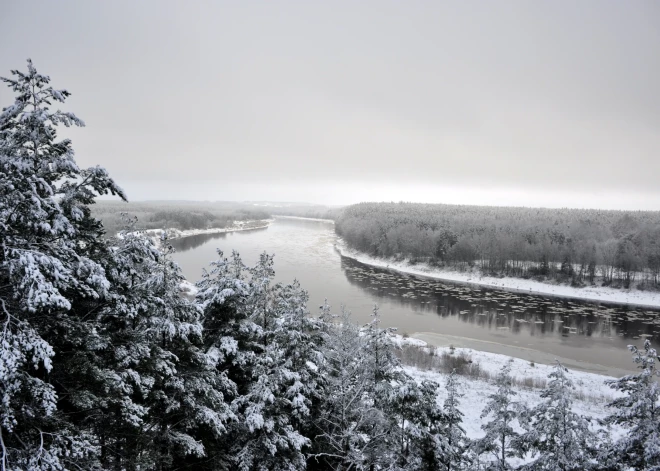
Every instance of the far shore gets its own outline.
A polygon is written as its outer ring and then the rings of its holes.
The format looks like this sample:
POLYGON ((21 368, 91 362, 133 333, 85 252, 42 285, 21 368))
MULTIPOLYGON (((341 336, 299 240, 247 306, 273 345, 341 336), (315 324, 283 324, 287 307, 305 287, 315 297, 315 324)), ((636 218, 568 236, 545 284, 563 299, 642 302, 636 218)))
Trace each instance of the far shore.
POLYGON ((571 369, 604 376, 619 377, 636 371, 636 365, 631 361, 629 369, 617 368, 568 358, 522 346, 508 345, 495 342, 474 339, 431 332, 416 332, 411 334, 410 338, 422 341, 427 345, 437 348, 458 348, 469 349, 487 354, 497 354, 519 359, 535 364, 553 365, 556 361, 560 361, 563 365, 571 369))
POLYGON ((281 215, 274 215, 273 217, 276 219, 286 219, 303 220, 310 221, 323 222, 328 223, 335 224, 335 221, 331 219, 315 218, 297 216, 281 215))
POLYGON ((406 261, 376 258, 349 248, 343 240, 338 239, 335 247, 341 255, 365 264, 409 274, 455 283, 468 284, 507 291, 555 297, 560 297, 585 301, 624 305, 655 309, 660 308, 660 292, 621 289, 594 286, 579 288, 566 285, 557 285, 521 278, 484 276, 479 273, 453 271, 422 264, 411 265, 406 261))
POLYGON ((268 228, 274 219, 269 219, 265 220, 236 221, 231 226, 223 228, 192 229, 186 230, 182 230, 174 228, 162 229, 148 229, 143 231, 148 237, 161 237, 165 233, 169 239, 176 239, 199 235, 206 234, 214 234, 261 229, 268 228))

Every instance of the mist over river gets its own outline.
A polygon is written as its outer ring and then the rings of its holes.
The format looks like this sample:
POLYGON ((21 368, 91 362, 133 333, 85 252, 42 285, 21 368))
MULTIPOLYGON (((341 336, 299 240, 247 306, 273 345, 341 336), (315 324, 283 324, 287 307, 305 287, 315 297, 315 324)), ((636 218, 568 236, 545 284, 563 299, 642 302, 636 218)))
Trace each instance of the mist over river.
POLYGON ((539 362, 550 362, 557 357, 570 366, 606 374, 618 374, 621 369, 635 370, 626 346, 630 344, 641 345, 648 336, 657 347, 660 339, 660 312, 655 310, 525 294, 452 283, 404 274, 363 264, 339 254, 335 247, 336 237, 333 223, 319 221, 279 218, 268 228, 249 231, 199 235, 170 240, 177 252, 173 255, 189 281, 197 281, 210 262, 218 258, 215 249, 221 249, 228 257, 233 249, 239 252, 246 264, 253 265, 263 251, 275 255, 276 281, 290 282, 297 278, 310 295, 309 309, 314 316, 326 298, 336 313, 342 303, 351 311, 356 322, 365 323, 369 321, 374 304, 379 304, 383 327, 397 327, 399 333, 406 333, 437 344, 451 344, 515 356, 539 362))

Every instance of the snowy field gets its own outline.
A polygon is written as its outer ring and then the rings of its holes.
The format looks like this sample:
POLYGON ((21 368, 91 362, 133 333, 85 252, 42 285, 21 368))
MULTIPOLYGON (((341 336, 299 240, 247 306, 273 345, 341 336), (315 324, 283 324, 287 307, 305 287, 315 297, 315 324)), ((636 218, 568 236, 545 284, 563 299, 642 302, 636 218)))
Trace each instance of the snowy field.
POLYGON ((433 278, 441 280, 485 286, 528 293, 581 299, 590 301, 614 303, 656 308, 660 306, 660 292, 650 292, 635 290, 618 289, 607 287, 593 287, 577 288, 566 285, 557 285, 519 278, 505 277, 501 278, 488 276, 484 276, 476 271, 472 272, 461 272, 433 267, 423 264, 410 265, 407 261, 396 261, 392 259, 375 258, 355 250, 348 248, 344 241, 338 239, 335 246, 341 255, 351 258, 368 265, 390 269, 405 273, 433 278))
MULTIPOLYGON (((569 369, 568 377, 574 384, 574 395, 573 412, 593 418, 592 429, 597 430, 603 428, 596 422, 608 414, 607 403, 621 394, 609 388, 604 382, 612 377, 569 369)), ((481 427, 484 421, 481 417, 482 410, 488 400, 488 396, 498 391, 493 381, 473 378, 469 376, 459 376, 460 391, 463 395, 459 408, 464 415, 462 425, 468 437, 472 439, 482 438, 485 434, 481 427)), ((511 376, 520 383, 528 379, 547 380, 549 373, 553 370, 553 365, 533 364, 527 361, 503 355, 478 351, 464 348, 455 348, 451 354, 456 356, 465 355, 478 365, 481 370, 486 372, 494 378, 506 363, 511 363, 511 376)), ((440 385, 437 401, 440 405, 445 401, 447 394, 444 386, 447 380, 447 374, 419 369, 410 365, 402 368, 417 381, 432 380, 440 385)), ((518 386, 514 387, 517 394, 513 399, 531 408, 541 402, 540 388, 518 386)), ((424 348, 433 348, 437 357, 450 351, 449 347, 430 347, 424 342, 418 339, 404 338, 398 335, 393 335, 394 343, 400 345, 412 345, 424 348)), ((615 440, 625 432, 620 428, 615 427, 610 430, 611 437, 615 440)), ((522 464, 525 460, 510 459, 512 464, 522 464)))

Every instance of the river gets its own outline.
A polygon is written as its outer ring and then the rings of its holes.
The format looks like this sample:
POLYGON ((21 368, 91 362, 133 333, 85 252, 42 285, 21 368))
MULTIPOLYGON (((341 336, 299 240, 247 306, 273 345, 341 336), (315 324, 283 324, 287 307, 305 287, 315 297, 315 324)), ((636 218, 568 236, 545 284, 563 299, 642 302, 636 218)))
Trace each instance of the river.
POLYGON ((618 375, 634 369, 630 353, 625 349, 628 344, 642 345, 644 338, 650 338, 656 347, 660 338, 660 311, 634 307, 525 294, 458 284, 404 274, 382 268, 372 267, 340 255, 334 246, 336 240, 334 225, 328 222, 279 218, 268 228, 248 231, 200 235, 171 240, 176 252, 174 256, 189 281, 197 281, 201 276, 202 270, 217 258, 216 249, 221 249, 228 257, 233 249, 238 251, 246 264, 254 264, 263 251, 275 255, 276 281, 288 282, 298 279, 310 296, 309 310, 315 315, 326 297, 336 313, 342 303, 350 310, 355 321, 361 323, 369 322, 374 303, 379 305, 383 327, 397 327, 399 333, 413 336, 437 345, 455 345, 514 356, 546 364, 557 358, 572 367, 604 374, 618 375))

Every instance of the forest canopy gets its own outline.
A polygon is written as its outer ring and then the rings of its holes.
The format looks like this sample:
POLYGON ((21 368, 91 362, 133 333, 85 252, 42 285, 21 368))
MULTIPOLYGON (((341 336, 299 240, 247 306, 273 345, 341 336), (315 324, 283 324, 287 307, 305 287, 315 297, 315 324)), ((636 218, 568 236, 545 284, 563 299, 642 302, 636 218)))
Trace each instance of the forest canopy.
POLYGON ((91 209, 93 216, 101 220, 109 236, 113 236, 124 228, 126 216, 137 218, 136 228, 140 230, 155 229, 178 229, 182 230, 220 228, 229 227, 234 221, 261 220, 271 217, 270 212, 263 208, 246 203, 222 202, 203 202, 171 201, 135 202, 113 201, 98 201, 91 209))
POLYGON ((650 287, 656 288, 660 280, 660 212, 644 211, 620 211, 589 209, 562 209, 399 203, 362 203, 345 208, 336 222, 336 231, 350 247, 377 257, 407 258, 414 262, 424 261, 437 265, 461 269, 477 268, 488 274, 524 277, 552 278, 580 285, 600 281, 603 285, 650 287))

